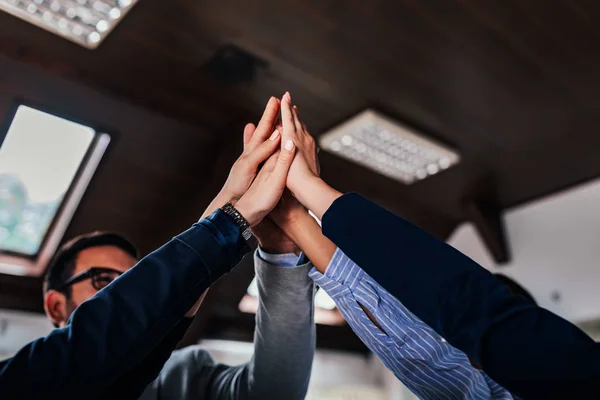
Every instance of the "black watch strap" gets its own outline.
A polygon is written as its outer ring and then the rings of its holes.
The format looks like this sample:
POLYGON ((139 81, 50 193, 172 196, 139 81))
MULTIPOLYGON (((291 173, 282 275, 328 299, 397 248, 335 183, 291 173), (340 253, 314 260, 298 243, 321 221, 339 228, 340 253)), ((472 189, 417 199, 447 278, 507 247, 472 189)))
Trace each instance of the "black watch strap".
POLYGON ((231 216, 236 224, 240 229, 243 238, 247 241, 252 237, 252 233, 248 222, 230 202, 228 202, 220 209, 225 213, 231 216))

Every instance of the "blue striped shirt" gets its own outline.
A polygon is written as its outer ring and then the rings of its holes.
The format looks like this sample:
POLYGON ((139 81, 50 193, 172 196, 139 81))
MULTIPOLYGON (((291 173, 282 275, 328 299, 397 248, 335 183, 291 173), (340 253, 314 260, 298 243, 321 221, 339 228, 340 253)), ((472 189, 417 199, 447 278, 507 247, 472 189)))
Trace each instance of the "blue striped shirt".
POLYGON ((324 275, 314 269, 309 273, 314 282, 330 295, 350 326, 371 351, 375 353, 389 370, 418 397, 425 399, 513 399, 512 395, 483 372, 472 367, 466 355, 446 342, 432 329, 414 315, 343 253, 340 249, 337 249, 324 275), (368 309, 382 327, 385 333, 380 330, 369 318, 358 303, 368 309))

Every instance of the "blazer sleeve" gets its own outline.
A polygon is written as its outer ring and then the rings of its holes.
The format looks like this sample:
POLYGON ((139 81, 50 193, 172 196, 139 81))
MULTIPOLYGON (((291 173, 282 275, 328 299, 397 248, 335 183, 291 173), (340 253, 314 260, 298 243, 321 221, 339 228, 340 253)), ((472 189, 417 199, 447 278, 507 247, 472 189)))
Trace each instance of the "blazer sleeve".
POLYGON ((600 388, 600 347, 583 332, 567 321, 544 309, 532 305, 522 297, 513 294, 489 272, 455 249, 408 222, 356 194, 346 194, 335 201, 323 217, 323 232, 328 238, 411 311, 453 345, 481 364, 490 377, 513 393, 525 398, 576 398, 578 394, 592 393, 600 388))
POLYGON ((143 394, 146 389, 158 376, 180 341, 181 341, 193 321, 193 318, 183 318, 152 350, 144 360, 132 369, 124 373, 111 385, 104 391, 100 398, 107 399, 137 399, 143 394))
POLYGON ((205 290, 221 276, 231 270, 249 249, 231 217, 218 210, 143 259, 139 263, 79 307, 73 314, 67 327, 55 330, 48 335, 25 346, 12 358, 0 363, 0 393, 25 399, 66 399, 98 396, 124 373, 139 364, 185 315, 205 290))

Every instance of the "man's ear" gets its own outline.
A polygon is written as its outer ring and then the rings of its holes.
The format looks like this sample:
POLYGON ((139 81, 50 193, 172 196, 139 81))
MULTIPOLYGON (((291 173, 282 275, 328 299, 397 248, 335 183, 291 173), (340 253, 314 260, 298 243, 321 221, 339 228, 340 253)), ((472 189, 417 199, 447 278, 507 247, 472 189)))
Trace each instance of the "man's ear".
POLYGON ((44 297, 44 307, 46 314, 53 324, 59 327, 64 327, 68 319, 67 306, 67 300, 66 296, 62 293, 54 290, 49 290, 44 297))

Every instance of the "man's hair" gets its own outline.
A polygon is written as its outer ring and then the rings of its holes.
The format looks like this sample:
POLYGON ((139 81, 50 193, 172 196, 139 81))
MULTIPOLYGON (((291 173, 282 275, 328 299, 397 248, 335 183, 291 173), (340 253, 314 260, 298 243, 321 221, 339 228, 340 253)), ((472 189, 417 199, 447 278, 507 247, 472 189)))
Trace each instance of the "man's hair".
POLYGON ((523 296, 530 302, 535 305, 537 305, 537 303, 532 295, 523 287, 518 283, 512 279, 502 274, 497 273, 493 275, 508 287, 511 293, 523 296))
MULTIPOLYGON (((76 265, 77 255, 84 250, 89 248, 101 246, 114 246, 124 251, 136 259, 138 258, 138 250, 128 239, 116 233, 96 231, 78 236, 65 243, 56 253, 48 265, 44 278, 44 294, 50 290, 56 290, 68 279, 73 275, 76 265)), ((71 292, 70 287, 66 289, 65 294, 69 299, 71 292)))

